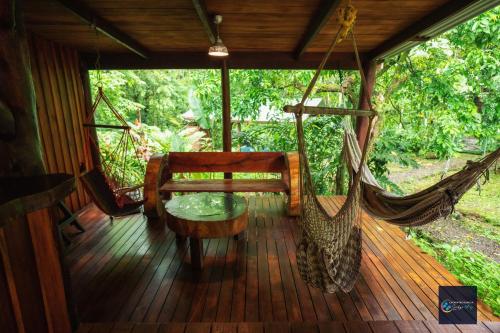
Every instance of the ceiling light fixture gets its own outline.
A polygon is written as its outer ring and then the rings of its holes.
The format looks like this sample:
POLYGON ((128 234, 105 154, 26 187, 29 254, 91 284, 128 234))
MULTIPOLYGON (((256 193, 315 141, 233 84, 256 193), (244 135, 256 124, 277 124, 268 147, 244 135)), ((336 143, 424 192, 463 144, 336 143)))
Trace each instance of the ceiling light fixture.
POLYGON ((219 25, 222 21, 222 16, 220 15, 215 15, 214 20, 214 21, 216 28, 217 37, 215 43, 211 46, 210 47, 208 53, 210 56, 221 57, 228 56, 228 50, 226 46, 223 43, 220 37, 219 36, 219 25))

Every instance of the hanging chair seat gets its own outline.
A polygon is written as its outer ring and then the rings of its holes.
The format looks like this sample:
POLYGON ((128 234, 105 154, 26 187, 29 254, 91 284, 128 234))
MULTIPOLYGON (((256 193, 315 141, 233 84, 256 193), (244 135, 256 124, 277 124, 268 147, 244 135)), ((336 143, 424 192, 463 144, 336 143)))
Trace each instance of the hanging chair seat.
MULTIPOLYGON (((85 189, 100 210, 112 217, 124 216, 140 212, 140 208, 143 204, 144 200, 135 201, 129 200, 121 205, 118 204, 116 195, 109 185, 105 176, 99 169, 93 169, 84 173, 80 178, 85 189)), ((137 190, 136 186, 131 188, 123 189, 117 191, 120 195, 124 195, 128 192, 137 190)))

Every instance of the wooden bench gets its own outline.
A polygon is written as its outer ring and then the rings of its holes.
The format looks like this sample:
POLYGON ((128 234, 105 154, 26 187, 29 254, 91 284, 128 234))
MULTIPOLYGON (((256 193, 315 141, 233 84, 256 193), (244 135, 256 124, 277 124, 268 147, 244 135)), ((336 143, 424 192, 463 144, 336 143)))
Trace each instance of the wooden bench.
POLYGON ((299 212, 299 160, 298 153, 268 152, 172 152, 165 155, 157 155, 150 158, 147 166, 144 185, 144 214, 150 218, 161 218, 165 213, 163 200, 170 200, 172 192, 282 192, 288 196, 287 205, 287 212, 289 216, 297 216, 299 212), (211 179, 203 180, 181 179, 172 179, 173 173, 201 173, 199 172, 248 173, 277 173, 282 175, 279 179, 211 179))

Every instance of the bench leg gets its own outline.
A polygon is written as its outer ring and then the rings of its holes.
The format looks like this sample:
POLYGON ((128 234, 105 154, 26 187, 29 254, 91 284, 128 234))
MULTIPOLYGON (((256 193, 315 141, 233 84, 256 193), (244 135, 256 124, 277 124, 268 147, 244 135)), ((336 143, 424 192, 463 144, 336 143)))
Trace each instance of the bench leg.
POLYGON ((195 237, 190 237, 190 245, 191 263, 194 269, 201 270, 203 267, 203 242, 201 239, 193 238, 195 237))

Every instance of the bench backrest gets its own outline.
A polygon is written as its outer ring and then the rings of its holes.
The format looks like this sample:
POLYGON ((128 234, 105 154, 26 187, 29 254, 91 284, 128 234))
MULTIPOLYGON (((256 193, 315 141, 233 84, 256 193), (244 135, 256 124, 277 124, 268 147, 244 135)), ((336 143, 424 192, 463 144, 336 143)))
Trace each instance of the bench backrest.
POLYGON ((170 173, 191 172, 233 172, 280 173, 286 170, 285 154, 281 152, 172 152, 168 154, 168 169, 170 173))

